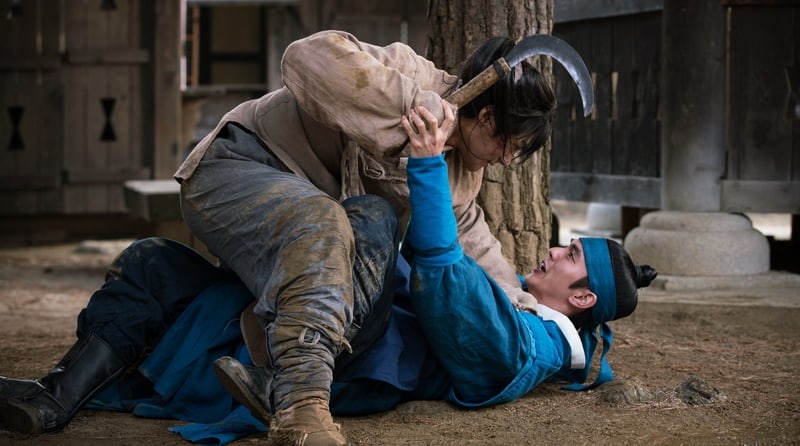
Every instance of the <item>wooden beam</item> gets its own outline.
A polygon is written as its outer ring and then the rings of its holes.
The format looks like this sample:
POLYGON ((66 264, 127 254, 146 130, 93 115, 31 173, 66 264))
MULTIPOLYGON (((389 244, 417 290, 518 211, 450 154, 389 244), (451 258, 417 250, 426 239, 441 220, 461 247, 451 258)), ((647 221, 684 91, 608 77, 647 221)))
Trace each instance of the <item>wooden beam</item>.
POLYGON ((753 180, 722 180, 722 211, 737 212, 771 212, 800 214, 800 181, 775 181, 753 180))
POLYGON ((109 168, 95 169, 64 169, 64 184, 78 185, 79 184, 118 184, 124 180, 147 179, 150 177, 150 169, 146 167, 141 167, 137 168, 121 168, 113 169, 109 168))
POLYGON ((551 197, 557 199, 563 199, 572 201, 612 203, 627 206, 656 209, 660 207, 660 178, 580 173, 551 172, 551 197))
POLYGON ((663 8, 663 0, 558 0, 554 2, 554 23, 560 23, 583 20, 613 17, 659 11, 663 8))
POLYGON ((59 68, 61 64, 61 58, 56 55, 44 55, 40 56, 32 55, 16 55, 11 58, 0 60, 0 71, 37 70, 55 70, 59 68))
POLYGON ((95 64, 95 65, 132 64, 144 64, 150 62, 150 53, 147 49, 139 48, 116 48, 114 49, 94 49, 71 50, 66 53, 65 58, 67 63, 74 65, 95 64))
POLYGON ((0 191, 23 191, 49 189, 58 189, 61 185, 61 177, 58 175, 4 175, 0 177, 0 191))
POLYGON ((171 178, 179 163, 178 156, 183 153, 181 95, 180 86, 181 72, 180 68, 181 52, 181 42, 182 0, 160 0, 154 2, 154 21, 153 94, 153 114, 152 125, 154 133, 153 174, 155 179, 171 178))
POLYGON ((139 181, 133 180, 124 182, 124 191, 125 204, 131 214, 135 215, 149 222, 160 222, 182 221, 179 200, 180 185, 175 180, 161 180, 139 181))

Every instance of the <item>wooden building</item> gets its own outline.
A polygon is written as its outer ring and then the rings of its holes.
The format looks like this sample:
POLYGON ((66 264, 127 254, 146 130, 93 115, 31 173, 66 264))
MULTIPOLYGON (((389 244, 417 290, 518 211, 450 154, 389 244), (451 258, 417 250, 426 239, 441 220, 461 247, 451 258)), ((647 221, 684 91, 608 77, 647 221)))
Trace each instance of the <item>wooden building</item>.
MULTIPOLYGON (((426 0, 407 0, 0 0, 0 171, 0 244, 26 244, 90 237, 123 237, 152 233, 155 222, 132 215, 124 200, 124 182, 134 180, 168 179, 191 148, 233 105, 280 86, 279 65, 283 48, 294 39, 324 28, 346 29, 364 40, 380 44, 402 39, 423 53, 427 39, 426 0)), ((555 0, 555 34, 567 40, 581 53, 595 78, 596 108, 590 119, 579 117, 577 92, 559 65, 554 63, 559 103, 552 152, 552 197, 566 200, 617 203, 629 212, 628 226, 635 225, 642 210, 661 207, 661 142, 660 99, 671 93, 663 90, 662 12, 662 0, 603 1, 583 0, 555 0)), ((720 211, 779 212, 800 215, 800 122, 797 111, 800 92, 800 6, 790 0, 722 0, 728 22, 722 49, 709 57, 726 58, 724 128, 726 151, 720 211)))
POLYGON ((581 101, 562 68, 554 66, 558 89, 558 113, 552 141, 551 186, 552 197, 576 201, 611 203, 622 206, 622 236, 637 226, 645 211, 660 209, 686 211, 791 214, 791 238, 787 241, 770 240, 772 267, 800 272, 796 254, 800 248, 800 3, 793 0, 690 0, 648 0, 628 1, 556 0, 554 34, 570 42, 583 56, 593 75, 596 98, 595 109, 590 119, 575 118, 581 101), (693 16, 682 13, 691 8, 693 16))
POLYGON ((123 201, 122 182, 131 179, 147 179, 165 173, 174 166, 178 155, 180 103, 179 88, 179 3, 129 0, 91 1, 39 1, 7 0, 0 3, 4 23, 0 28, 0 108, 4 115, 0 122, 0 224, 3 243, 57 241, 75 236, 115 236, 133 225, 123 201))
POLYGON ((283 48, 294 39, 323 28, 343 28, 377 44, 403 40, 423 51, 427 34, 426 1, 220 0, 199 1, 185 0, 1 0, 0 5, 0 177, 0 244, 9 245, 52 242, 90 237, 125 237, 153 233, 153 223, 130 214, 125 202, 123 183, 133 180, 168 179, 197 140, 216 123, 217 119, 235 104, 280 86, 279 64, 283 48))
MULTIPOLYGON (((664 89, 665 77, 671 76, 671 68, 663 64, 662 37, 664 33, 686 33, 682 28, 663 29, 662 17, 663 0, 600 2, 588 0, 556 0, 556 23, 553 33, 571 43, 584 58, 593 75, 596 103, 591 119, 576 118, 576 108, 580 108, 580 99, 563 69, 554 65, 558 88, 558 114, 554 131, 551 171, 553 197, 576 201, 613 203, 633 208, 661 209, 662 130, 661 103, 666 95, 677 94, 664 89)), ((720 212, 767 212, 800 214, 800 3, 786 0, 748 1, 727 0, 719 2, 720 13, 727 23, 714 52, 704 55, 719 62, 724 68, 719 77, 725 95, 718 131, 725 147, 725 159, 722 167, 720 212)), ((677 89, 691 86, 672 83, 677 89)))

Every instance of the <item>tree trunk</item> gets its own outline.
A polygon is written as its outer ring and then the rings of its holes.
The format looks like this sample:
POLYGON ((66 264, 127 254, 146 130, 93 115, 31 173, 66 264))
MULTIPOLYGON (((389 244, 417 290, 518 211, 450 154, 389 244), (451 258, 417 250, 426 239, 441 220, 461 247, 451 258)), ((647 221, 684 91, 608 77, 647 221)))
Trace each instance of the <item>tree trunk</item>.
MULTIPOLYGON (((507 168, 498 165, 485 169, 484 181, 478 201, 486 213, 486 219, 493 232, 502 244, 504 254, 516 267, 519 272, 527 272, 545 255, 549 246, 552 226, 550 200, 550 141, 545 147, 523 165, 515 168, 507 168)), ((515 39, 534 34, 550 34, 553 23, 553 0, 430 0, 428 15, 431 26, 431 32, 427 56, 438 66, 457 75, 461 64, 477 46, 490 36, 504 35, 515 39)), ((541 57, 534 61, 537 67, 552 80, 552 66, 549 58, 541 57)))

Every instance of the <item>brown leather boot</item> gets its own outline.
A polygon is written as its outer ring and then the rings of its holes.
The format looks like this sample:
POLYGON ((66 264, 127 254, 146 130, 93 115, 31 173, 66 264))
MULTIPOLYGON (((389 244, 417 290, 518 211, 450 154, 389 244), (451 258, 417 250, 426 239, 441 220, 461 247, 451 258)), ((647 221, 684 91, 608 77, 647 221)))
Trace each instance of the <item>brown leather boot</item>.
POLYGON ((334 423, 329 408, 328 402, 322 399, 312 398, 299 402, 287 408, 276 413, 271 421, 267 444, 271 446, 340 446, 348 444, 338 423, 334 423))

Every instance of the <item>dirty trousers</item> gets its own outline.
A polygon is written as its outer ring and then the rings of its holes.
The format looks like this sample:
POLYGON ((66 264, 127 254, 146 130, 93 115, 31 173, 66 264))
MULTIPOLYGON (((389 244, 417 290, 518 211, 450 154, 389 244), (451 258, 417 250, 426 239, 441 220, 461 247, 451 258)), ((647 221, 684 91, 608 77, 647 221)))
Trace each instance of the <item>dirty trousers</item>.
POLYGON ((213 143, 191 177, 181 184, 181 205, 184 218, 194 234, 231 270, 236 273, 258 300, 254 312, 266 331, 268 356, 275 371, 273 394, 276 410, 282 410, 303 399, 320 398, 328 400, 335 359, 339 353, 351 354, 351 343, 370 320, 388 320, 389 305, 385 306, 386 318, 376 316, 374 305, 386 296, 384 282, 393 278, 396 255, 397 220, 392 209, 385 200, 372 196, 355 197, 342 204, 303 178, 288 172, 249 132, 229 123, 213 143))
POLYGON ((134 242, 126 248, 113 260, 106 273, 104 284, 93 293, 86 306, 79 314, 77 322, 77 335, 80 339, 93 333, 105 341, 126 365, 134 364, 146 349, 155 345, 198 294, 211 285, 226 281, 239 281, 234 275, 214 266, 194 250, 178 242, 161 238, 146 238, 134 242))

